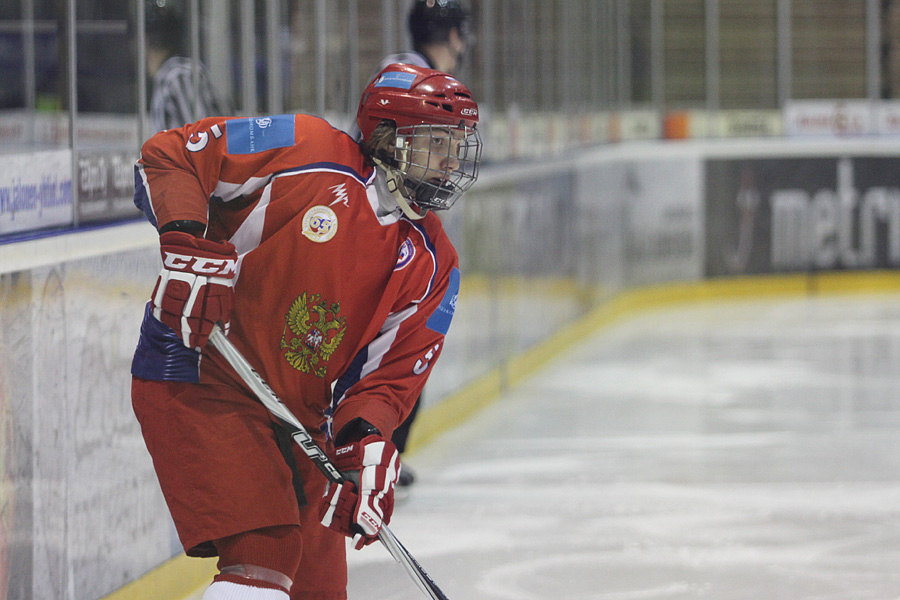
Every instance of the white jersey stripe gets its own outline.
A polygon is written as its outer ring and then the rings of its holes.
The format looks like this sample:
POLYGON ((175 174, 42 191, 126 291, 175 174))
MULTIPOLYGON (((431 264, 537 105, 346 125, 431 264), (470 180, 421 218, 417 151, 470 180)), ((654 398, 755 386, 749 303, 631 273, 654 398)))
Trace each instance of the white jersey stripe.
POLYGON ((412 305, 399 312, 389 315, 384 324, 379 334, 368 347, 368 359, 362 368, 360 375, 360 379, 364 378, 379 367, 383 358, 392 347, 398 333, 400 325, 407 319, 417 312, 418 308, 417 305, 412 305))
POLYGON ((252 177, 243 183, 238 184, 221 181, 217 182, 216 187, 212 195, 226 202, 242 196, 250 194, 270 183, 271 175, 264 177, 252 177))
MULTIPOLYGON (((347 390, 373 372, 379 367, 384 356, 389 352, 395 341, 401 324, 418 311, 417 305, 412 305, 388 316, 377 337, 364 349, 367 354, 367 359, 360 371, 358 378, 346 387, 347 390)), ((346 391, 338 398, 333 400, 332 405, 336 409, 346 396, 346 391)))

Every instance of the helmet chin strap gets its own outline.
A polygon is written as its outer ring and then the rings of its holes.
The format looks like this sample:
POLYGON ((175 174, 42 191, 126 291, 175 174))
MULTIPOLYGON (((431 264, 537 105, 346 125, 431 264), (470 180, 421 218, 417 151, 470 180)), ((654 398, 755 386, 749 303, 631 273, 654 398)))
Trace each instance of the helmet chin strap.
POLYGON ((379 158, 373 157, 372 159, 378 168, 382 169, 386 176, 386 181, 388 189, 394 198, 404 215, 413 220, 419 220, 424 218, 424 214, 420 215, 411 207, 407 200, 400 191, 401 178, 395 169, 389 167, 382 162, 379 158))

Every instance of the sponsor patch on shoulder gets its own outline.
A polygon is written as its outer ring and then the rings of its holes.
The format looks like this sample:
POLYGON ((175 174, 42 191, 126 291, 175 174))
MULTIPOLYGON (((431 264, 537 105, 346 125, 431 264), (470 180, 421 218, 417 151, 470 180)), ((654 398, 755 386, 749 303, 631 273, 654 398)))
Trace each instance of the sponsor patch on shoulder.
POLYGON ((229 154, 251 154, 273 149, 293 146, 295 142, 294 115, 281 115, 230 120, 226 121, 227 150, 229 154))
POLYGON ((431 330, 439 333, 445 335, 449 329, 452 319, 454 315, 458 297, 460 278, 460 271, 455 267, 450 274, 449 286, 439 306, 427 320, 426 325, 431 330))

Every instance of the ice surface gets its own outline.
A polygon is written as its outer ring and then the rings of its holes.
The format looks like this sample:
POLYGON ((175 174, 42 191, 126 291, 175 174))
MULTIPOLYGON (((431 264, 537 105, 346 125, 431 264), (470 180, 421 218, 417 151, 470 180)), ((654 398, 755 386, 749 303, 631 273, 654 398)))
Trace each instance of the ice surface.
MULTIPOLYGON (((419 477, 410 497, 397 507, 391 528, 452 600, 642 600, 646 599, 891 600, 900 597, 900 296, 882 295, 694 306, 652 313, 607 329, 500 399, 462 428, 454 430, 407 459, 419 477)), ((350 600, 420 600, 425 597, 379 545, 350 553, 350 600)))

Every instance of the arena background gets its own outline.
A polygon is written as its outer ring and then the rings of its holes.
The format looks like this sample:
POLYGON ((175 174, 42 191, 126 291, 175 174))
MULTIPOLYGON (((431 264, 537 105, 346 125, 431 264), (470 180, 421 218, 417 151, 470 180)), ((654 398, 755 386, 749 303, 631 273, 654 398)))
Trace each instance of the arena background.
MULTIPOLYGON (((896 270, 900 262, 900 122, 897 7, 883 0, 483 0, 471 2, 474 43, 459 76, 473 89, 482 107, 486 166, 477 186, 444 220, 460 252, 464 276, 459 308, 413 441, 420 445, 466 418, 578 340, 615 319, 662 304, 764 294, 813 294, 900 289, 896 270)), ((132 164, 148 134, 144 0, 18 0, 0 5, 0 330, 0 600, 78 600, 186 597, 208 578, 212 561, 186 560, 181 553, 129 404, 129 367, 144 303, 158 269, 155 233, 132 206, 132 164)), ((346 128, 362 88, 384 54, 405 48, 405 2, 394 0, 183 0, 184 54, 201 58, 243 116, 307 111, 346 128)))

